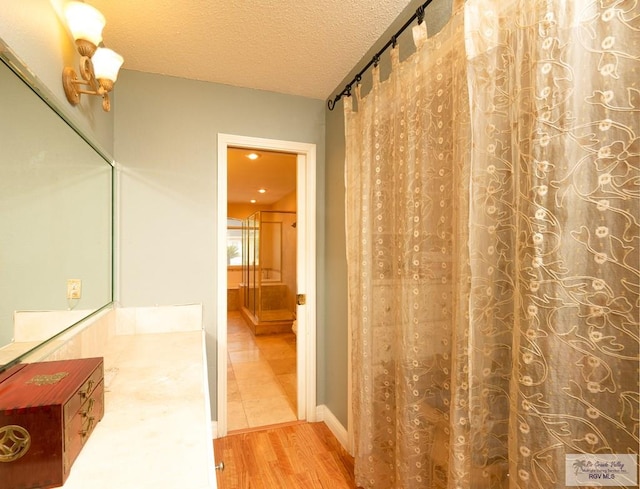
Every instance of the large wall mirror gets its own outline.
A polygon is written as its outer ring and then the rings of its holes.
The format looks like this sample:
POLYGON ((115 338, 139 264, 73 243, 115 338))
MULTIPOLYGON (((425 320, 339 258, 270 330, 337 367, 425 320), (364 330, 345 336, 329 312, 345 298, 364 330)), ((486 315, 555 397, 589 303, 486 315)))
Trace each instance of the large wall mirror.
POLYGON ((111 304, 113 293, 113 168, 107 158, 77 132, 56 111, 46 90, 30 80, 28 85, 18 73, 22 73, 14 60, 0 49, 0 187, 0 371, 19 361, 21 357, 90 315, 111 304))

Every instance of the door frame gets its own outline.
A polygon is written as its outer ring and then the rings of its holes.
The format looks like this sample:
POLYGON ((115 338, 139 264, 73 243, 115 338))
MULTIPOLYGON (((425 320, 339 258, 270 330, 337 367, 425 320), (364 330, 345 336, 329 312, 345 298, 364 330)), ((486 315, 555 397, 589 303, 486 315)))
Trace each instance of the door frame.
POLYGON ((297 294, 306 294, 306 305, 297 307, 297 333, 296 337, 297 355, 297 416, 299 420, 316 421, 316 200, 316 144, 259 138, 218 133, 217 182, 217 307, 217 431, 213 436, 222 437, 227 435, 227 361, 228 357, 227 334, 227 257, 226 250, 227 228, 227 151, 229 147, 238 147, 283 152, 297 154, 297 262, 297 294))

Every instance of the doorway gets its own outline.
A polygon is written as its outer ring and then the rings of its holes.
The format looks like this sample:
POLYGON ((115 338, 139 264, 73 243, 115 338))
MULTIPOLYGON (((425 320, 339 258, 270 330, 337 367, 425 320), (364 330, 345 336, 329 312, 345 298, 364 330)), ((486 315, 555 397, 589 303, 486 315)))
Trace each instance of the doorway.
MULTIPOLYGON (((315 261, 315 185, 315 145, 303 143, 218 134, 218 179, 217 183, 218 197, 218 243, 217 316, 217 425, 215 431, 218 437, 226 436, 228 429, 228 394, 229 383, 227 379, 229 346, 228 339, 229 323, 227 315, 227 208, 228 152, 230 148, 251 148, 257 150, 288 153, 296 156, 296 196, 297 218, 295 223, 297 239, 296 256, 296 276, 298 305, 295 305, 296 333, 292 338, 296 352, 296 417, 300 420, 315 421, 316 397, 316 366, 315 261)), ((233 329, 237 325, 234 317, 233 329)))

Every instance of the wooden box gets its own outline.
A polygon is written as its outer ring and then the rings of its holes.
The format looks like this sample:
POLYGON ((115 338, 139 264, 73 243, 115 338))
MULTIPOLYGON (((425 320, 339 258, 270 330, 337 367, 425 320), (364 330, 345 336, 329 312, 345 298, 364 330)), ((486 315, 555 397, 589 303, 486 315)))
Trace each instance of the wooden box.
POLYGON ((0 488, 5 489, 40 489, 63 486, 72 465, 97 422, 103 418, 104 409, 103 358, 90 358, 72 360, 45 362, 22 365, 0 382, 0 488))

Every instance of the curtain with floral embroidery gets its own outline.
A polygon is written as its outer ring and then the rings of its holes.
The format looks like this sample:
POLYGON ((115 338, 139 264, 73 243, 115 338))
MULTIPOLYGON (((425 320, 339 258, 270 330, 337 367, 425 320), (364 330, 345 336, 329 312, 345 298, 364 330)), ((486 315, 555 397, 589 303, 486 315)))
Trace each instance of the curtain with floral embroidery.
POLYGON ((350 328, 352 337, 353 410, 357 484, 364 488, 564 488, 580 468, 567 462, 574 454, 637 454, 639 444, 640 216, 640 6, 629 0, 467 0, 438 34, 428 38, 424 25, 414 27, 415 53, 401 63, 396 49, 391 51, 392 73, 384 82, 375 68, 371 92, 345 100, 347 244, 350 328))

